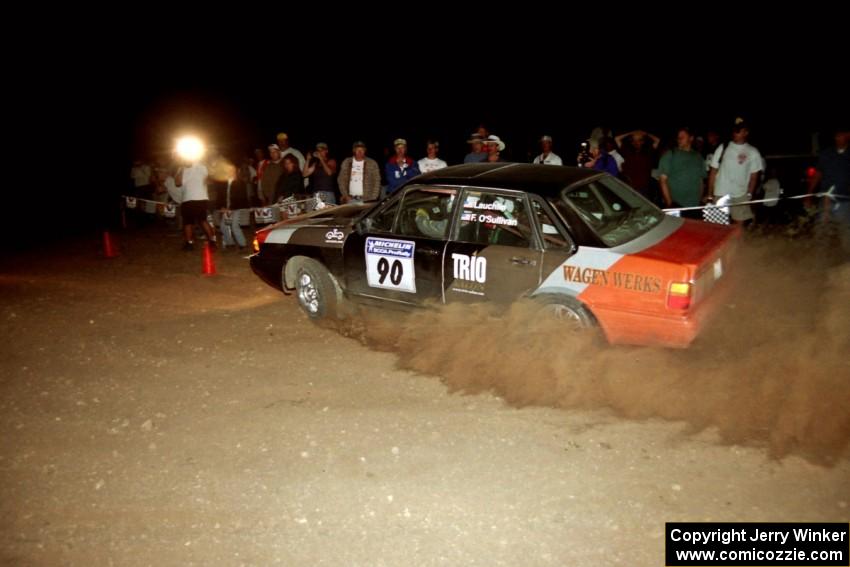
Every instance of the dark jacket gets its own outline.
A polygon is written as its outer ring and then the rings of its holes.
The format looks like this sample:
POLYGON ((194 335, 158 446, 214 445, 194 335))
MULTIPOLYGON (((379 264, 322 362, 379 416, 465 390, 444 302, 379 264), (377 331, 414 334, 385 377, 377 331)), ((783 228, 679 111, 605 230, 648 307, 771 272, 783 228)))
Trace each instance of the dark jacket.
POLYGON ((412 160, 409 156, 405 156, 404 161, 400 163, 397 156, 393 155, 386 164, 385 170, 388 186, 388 194, 392 193, 409 180, 420 174, 417 163, 412 160))
POLYGON ((283 198, 287 198, 291 196, 296 196, 304 193, 305 191, 302 173, 297 170, 290 174, 284 173, 279 179, 276 185, 274 200, 277 201, 283 198))
POLYGON ((594 169, 597 170, 606 172, 615 177, 619 177, 619 170, 615 158, 606 152, 603 151, 598 157, 594 165, 594 169))
POLYGON ((235 210, 249 208, 251 207, 248 195, 248 187, 246 183, 236 178, 231 184, 229 197, 230 202, 228 207, 228 182, 211 181, 209 185, 215 185, 215 193, 216 197, 214 202, 216 209, 226 209, 235 210))

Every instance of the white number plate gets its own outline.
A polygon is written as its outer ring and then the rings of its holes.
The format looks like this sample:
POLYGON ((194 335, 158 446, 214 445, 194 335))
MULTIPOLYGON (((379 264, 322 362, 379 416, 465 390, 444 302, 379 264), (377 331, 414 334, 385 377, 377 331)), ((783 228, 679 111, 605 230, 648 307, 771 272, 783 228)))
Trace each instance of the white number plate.
POLYGON ((367 280, 370 287, 380 288, 412 293, 416 293, 414 264, 415 242, 409 241, 372 237, 368 237, 365 245, 367 280))

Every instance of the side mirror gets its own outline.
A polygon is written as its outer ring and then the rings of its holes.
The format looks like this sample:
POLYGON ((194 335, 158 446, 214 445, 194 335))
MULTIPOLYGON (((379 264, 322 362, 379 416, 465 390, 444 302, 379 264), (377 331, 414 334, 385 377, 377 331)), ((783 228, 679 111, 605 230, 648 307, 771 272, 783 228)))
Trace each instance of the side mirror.
POLYGON ((371 218, 367 217, 357 222, 354 227, 356 234, 362 235, 367 232, 371 229, 372 222, 371 218))

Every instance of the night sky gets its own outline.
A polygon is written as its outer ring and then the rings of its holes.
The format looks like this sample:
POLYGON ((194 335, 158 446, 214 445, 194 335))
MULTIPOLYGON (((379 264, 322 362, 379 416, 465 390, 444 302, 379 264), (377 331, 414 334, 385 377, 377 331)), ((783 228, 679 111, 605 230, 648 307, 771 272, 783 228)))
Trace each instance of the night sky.
MULTIPOLYGON (((753 125, 751 141, 765 153, 803 153, 810 149, 812 132, 828 132, 834 122, 847 119, 847 86, 838 72, 840 55, 830 44, 751 41, 744 46, 753 59, 736 65, 725 53, 712 62, 705 49, 619 45, 609 42, 555 46, 509 44, 503 35, 497 44, 474 49, 463 43, 434 47, 436 35, 424 44, 419 33, 403 49, 376 36, 369 43, 347 43, 347 38, 327 44, 302 37, 281 55, 256 48, 237 50, 212 43, 207 49, 172 53, 167 42, 155 49, 122 39, 58 54, 41 68, 23 64, 18 119, 24 126, 18 145, 37 161, 46 144, 58 144, 59 176, 37 175, 38 193, 14 191, 10 205, 17 207, 45 199, 61 203, 65 213, 52 221, 65 232, 95 231, 114 223, 115 196, 126 189, 132 157, 166 155, 180 132, 195 132, 233 158, 272 142, 276 132, 285 131, 301 151, 325 140, 336 158, 348 156, 352 141, 362 138, 380 164, 394 137, 407 138, 413 157, 422 157, 426 138, 440 139, 443 158, 454 164, 463 158, 466 137, 482 122, 507 142, 507 158, 525 162, 541 134, 555 136, 555 151, 570 161, 593 127, 606 123, 618 133, 640 127, 669 140, 676 126, 687 125, 700 131, 713 127, 726 134, 735 116, 745 116, 753 125), (721 61, 730 62, 724 70, 710 71, 721 61)), ((733 49, 718 42, 720 52, 733 49)))

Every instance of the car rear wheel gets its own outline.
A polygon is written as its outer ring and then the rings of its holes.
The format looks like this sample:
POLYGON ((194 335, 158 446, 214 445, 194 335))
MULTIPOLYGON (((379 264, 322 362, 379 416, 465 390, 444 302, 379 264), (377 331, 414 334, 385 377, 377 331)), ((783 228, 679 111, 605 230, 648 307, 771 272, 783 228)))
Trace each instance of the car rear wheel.
POLYGON ((312 259, 304 259, 296 271, 295 285, 296 295, 300 308, 312 319, 322 319, 336 316, 338 308, 338 299, 336 287, 331 275, 324 266, 312 259))
POLYGON ((541 308, 541 311, 548 316, 561 320, 570 326, 576 329, 585 329, 595 327, 596 323, 595 319, 589 310, 579 301, 569 296, 553 294, 546 294, 535 298, 541 308))

